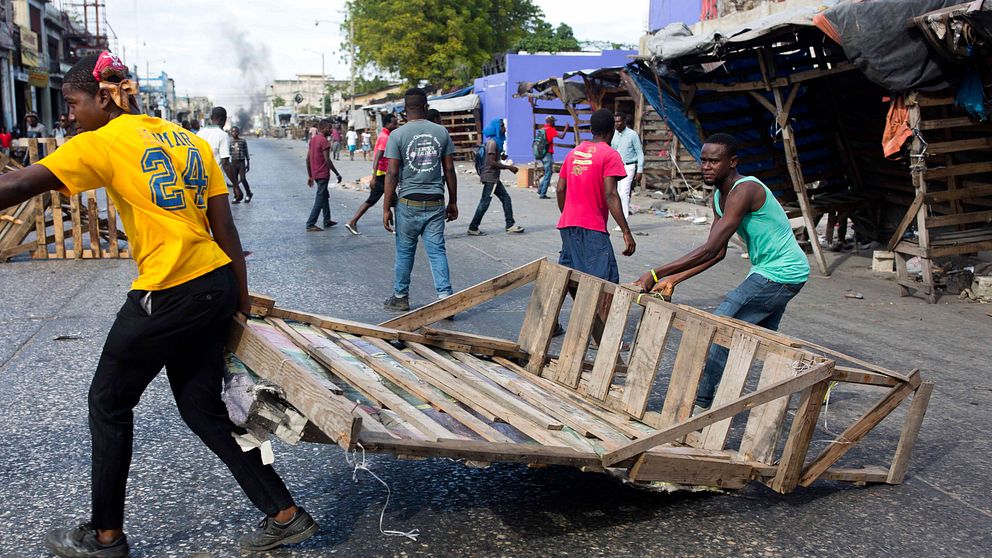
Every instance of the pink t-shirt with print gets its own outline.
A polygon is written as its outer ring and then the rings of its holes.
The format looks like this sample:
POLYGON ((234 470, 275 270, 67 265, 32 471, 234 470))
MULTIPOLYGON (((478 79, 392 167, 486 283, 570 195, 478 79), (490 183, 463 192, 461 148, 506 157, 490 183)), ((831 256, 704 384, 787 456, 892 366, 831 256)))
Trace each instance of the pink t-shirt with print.
POLYGON ((561 168, 561 175, 566 180, 565 203, 557 228, 578 227, 607 233, 608 208, 604 188, 604 177, 624 178, 626 173, 622 159, 618 152, 610 147, 608 143, 601 142, 583 141, 580 145, 568 153, 561 168))

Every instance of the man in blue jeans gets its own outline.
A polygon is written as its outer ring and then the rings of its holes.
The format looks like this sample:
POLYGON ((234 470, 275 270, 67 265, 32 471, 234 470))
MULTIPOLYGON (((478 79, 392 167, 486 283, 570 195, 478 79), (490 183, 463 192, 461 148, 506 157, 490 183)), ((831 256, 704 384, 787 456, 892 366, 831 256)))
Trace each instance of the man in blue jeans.
POLYGON ((411 88, 406 91, 404 99, 408 122, 391 133, 387 143, 385 155, 389 160, 385 181, 383 224, 387 231, 394 232, 394 200, 398 197, 395 203, 395 223, 396 245, 394 292, 384 303, 384 309, 394 311, 408 311, 410 278, 418 242, 422 236, 430 265, 437 297, 442 298, 452 294, 444 237, 445 222, 454 220, 458 217, 456 176, 453 161, 454 146, 448 133, 444 127, 427 120, 427 95, 421 88, 411 88), (448 196, 447 205, 444 199, 446 182, 448 196))
MULTIPOLYGON (((658 292, 670 298, 676 285, 716 264, 725 257, 728 241, 735 232, 745 241, 752 266, 751 271, 743 283, 729 293, 716 311, 716 315, 732 317, 772 330, 777 330, 788 302, 802 289, 809 276, 810 268, 805 254, 796 241, 786 214, 767 186, 753 176, 741 176, 737 171, 737 141, 729 134, 715 134, 707 139, 702 148, 701 163, 704 184, 717 187, 713 198, 714 220, 707 243, 682 257, 642 275, 635 284, 645 291, 658 292)), ((709 357, 696 396, 696 412, 709 408, 727 362, 728 349, 715 344, 710 347, 709 357)))
POLYGON ((547 145, 547 151, 545 155, 541 160, 543 165, 544 171, 538 190, 538 195, 540 199, 549 199, 547 193, 553 173, 554 167, 554 139, 565 138, 566 130, 559 131, 555 125, 556 120, 554 116, 549 115, 546 119, 546 123, 544 129, 547 145))

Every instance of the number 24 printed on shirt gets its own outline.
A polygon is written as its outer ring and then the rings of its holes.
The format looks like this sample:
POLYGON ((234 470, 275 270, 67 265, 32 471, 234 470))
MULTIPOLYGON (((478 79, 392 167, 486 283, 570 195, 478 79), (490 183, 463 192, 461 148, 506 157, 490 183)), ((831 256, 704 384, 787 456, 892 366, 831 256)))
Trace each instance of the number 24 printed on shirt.
POLYGON ((208 182, 207 176, 203 160, 198 149, 194 147, 188 147, 187 167, 182 175, 182 184, 177 184, 177 174, 171 158, 163 147, 153 147, 146 149, 141 159, 141 168, 144 173, 149 174, 149 183, 154 203, 165 210, 180 210, 186 208, 186 200, 184 194, 184 189, 195 190, 194 201, 197 208, 206 208, 204 196, 208 182))

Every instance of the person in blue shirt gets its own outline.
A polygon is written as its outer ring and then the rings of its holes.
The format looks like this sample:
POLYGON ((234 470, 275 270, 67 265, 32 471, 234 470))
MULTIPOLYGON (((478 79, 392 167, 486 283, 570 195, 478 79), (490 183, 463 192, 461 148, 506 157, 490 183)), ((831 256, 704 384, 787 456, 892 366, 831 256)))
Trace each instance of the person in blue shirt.
MULTIPOLYGON (((640 181, 644 165, 644 156, 640 140, 636 132, 627 126, 627 115, 619 111, 614 117, 615 131, 610 146, 621 155, 626 171, 626 177, 618 182, 618 190, 621 200, 625 218, 629 216, 629 210, 632 185, 640 181)), ((620 230, 618 226, 615 230, 620 230)))

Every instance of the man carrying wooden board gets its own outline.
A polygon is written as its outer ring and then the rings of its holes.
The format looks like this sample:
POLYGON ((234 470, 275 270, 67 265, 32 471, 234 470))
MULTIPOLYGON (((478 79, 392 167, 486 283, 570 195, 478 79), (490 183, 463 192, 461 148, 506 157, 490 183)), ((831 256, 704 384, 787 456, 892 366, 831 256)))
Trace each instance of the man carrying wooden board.
MULTIPOLYGON (((736 318, 772 330, 777 330, 788 302, 799 293, 809 276, 810 268, 806 257, 795 238, 785 212, 770 190, 757 177, 740 175, 737 171, 737 140, 728 134, 715 134, 706 140, 701 153, 701 164, 704 183, 716 187, 713 201, 714 219, 709 237, 704 245, 671 262, 650 270, 634 283, 645 292, 657 292, 670 298, 676 285, 710 268, 725 257, 728 243, 735 231, 744 240, 752 265, 749 275, 737 288, 729 292, 714 314, 736 318)), ((727 362, 728 349, 715 344, 710 347, 709 357, 696 396, 696 411, 709 408, 727 362)))

